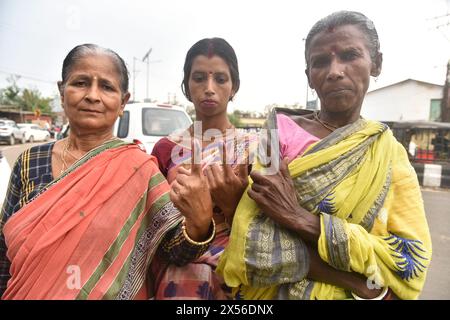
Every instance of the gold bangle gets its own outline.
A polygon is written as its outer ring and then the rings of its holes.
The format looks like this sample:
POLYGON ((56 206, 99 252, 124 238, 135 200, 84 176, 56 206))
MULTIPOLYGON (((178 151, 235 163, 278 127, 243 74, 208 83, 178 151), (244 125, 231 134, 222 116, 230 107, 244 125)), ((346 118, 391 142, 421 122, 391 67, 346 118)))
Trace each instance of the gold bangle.
POLYGON ((388 291, 388 287, 384 287, 382 291, 379 296, 378 296, 374 298, 369 299, 365 299, 360 297, 354 293, 352 291, 351 293, 355 300, 383 300, 383 298, 387 295, 388 291))
POLYGON ((185 220, 187 219, 183 218, 182 223, 182 231, 185 238, 190 244, 198 246, 202 246, 210 243, 215 237, 216 228, 214 219, 213 218, 211 219, 212 225, 213 231, 212 229, 211 235, 208 239, 202 242, 198 242, 190 238, 186 230, 185 220))

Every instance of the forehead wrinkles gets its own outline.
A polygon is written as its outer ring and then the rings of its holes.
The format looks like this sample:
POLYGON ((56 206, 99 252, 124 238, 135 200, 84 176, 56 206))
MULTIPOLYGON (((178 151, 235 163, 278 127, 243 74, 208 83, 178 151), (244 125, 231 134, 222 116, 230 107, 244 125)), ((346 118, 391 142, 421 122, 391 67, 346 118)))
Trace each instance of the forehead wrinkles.
POLYGON ((368 40, 364 33, 357 27, 352 25, 347 25, 325 30, 317 34, 312 38, 308 52, 308 59, 314 54, 318 54, 332 52, 341 49, 350 47, 369 50, 368 40))
POLYGON ((107 80, 121 82, 121 75, 119 70, 115 63, 113 58, 106 54, 91 54, 81 58, 74 63, 68 74, 69 78, 73 77, 75 75, 80 75, 80 74, 97 76, 98 79, 103 79, 107 80), (100 77, 97 75, 102 75, 100 77))

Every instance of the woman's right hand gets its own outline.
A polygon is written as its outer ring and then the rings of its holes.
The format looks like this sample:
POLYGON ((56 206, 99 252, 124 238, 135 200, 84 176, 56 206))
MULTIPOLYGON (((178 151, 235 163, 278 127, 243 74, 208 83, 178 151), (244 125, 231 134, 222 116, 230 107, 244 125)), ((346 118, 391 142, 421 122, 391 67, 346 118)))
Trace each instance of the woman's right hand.
POLYGON ((185 218, 185 222, 186 230, 190 238, 196 241, 204 241, 208 236, 208 232, 212 221, 213 209, 212 201, 208 186, 207 178, 203 174, 200 162, 201 160, 201 148, 198 140, 194 139, 192 146, 192 158, 190 170, 180 166, 177 170, 177 174, 175 180, 171 183, 170 199, 185 218))

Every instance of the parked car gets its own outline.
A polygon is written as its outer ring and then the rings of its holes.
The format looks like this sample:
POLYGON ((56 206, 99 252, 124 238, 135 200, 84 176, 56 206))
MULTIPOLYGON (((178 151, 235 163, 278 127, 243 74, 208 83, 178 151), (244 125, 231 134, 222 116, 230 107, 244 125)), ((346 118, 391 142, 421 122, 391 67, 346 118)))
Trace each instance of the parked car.
POLYGON ((35 124, 29 123, 20 123, 16 125, 21 129, 21 130, 25 132, 25 139, 31 143, 35 142, 36 141, 48 141, 50 138, 50 134, 47 130, 42 128, 35 124))
POLYGON ((124 114, 115 122, 114 132, 117 137, 130 142, 136 140, 137 143, 141 143, 145 148, 146 152, 150 154, 157 141, 178 129, 182 130, 187 128, 192 124, 192 120, 182 107, 167 104, 145 103, 133 103, 125 105, 124 114))
POLYGON ((0 119, 0 141, 5 141, 9 143, 10 145, 14 145, 17 141, 24 143, 26 142, 25 133, 25 132, 20 129, 14 121, 7 119, 0 119))
POLYGON ((7 189, 10 177, 11 170, 6 158, 3 155, 1 149, 0 152, 0 209, 1 207, 7 192, 7 189))

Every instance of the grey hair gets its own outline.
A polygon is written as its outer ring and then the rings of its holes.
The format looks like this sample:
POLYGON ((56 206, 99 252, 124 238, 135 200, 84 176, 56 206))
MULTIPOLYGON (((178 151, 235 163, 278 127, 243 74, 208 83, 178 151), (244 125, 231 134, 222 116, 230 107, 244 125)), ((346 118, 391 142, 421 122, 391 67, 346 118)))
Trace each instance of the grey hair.
POLYGON ((104 54, 110 56, 112 60, 116 67, 120 77, 120 87, 123 95, 128 92, 129 82, 128 70, 124 61, 117 53, 110 49, 101 47, 95 44, 83 44, 75 47, 71 50, 65 58, 63 62, 62 73, 62 86, 64 86, 69 76, 72 71, 73 66, 81 59, 87 56, 91 55, 100 54, 104 54))
POLYGON ((327 16, 316 22, 307 35, 305 46, 305 57, 308 70, 309 68, 308 55, 312 39, 319 33, 326 30, 345 25, 354 25, 360 29, 360 31, 364 33, 367 39, 367 44, 372 62, 376 61, 377 56, 380 51, 380 41, 373 21, 360 12, 350 11, 338 11, 327 16))

